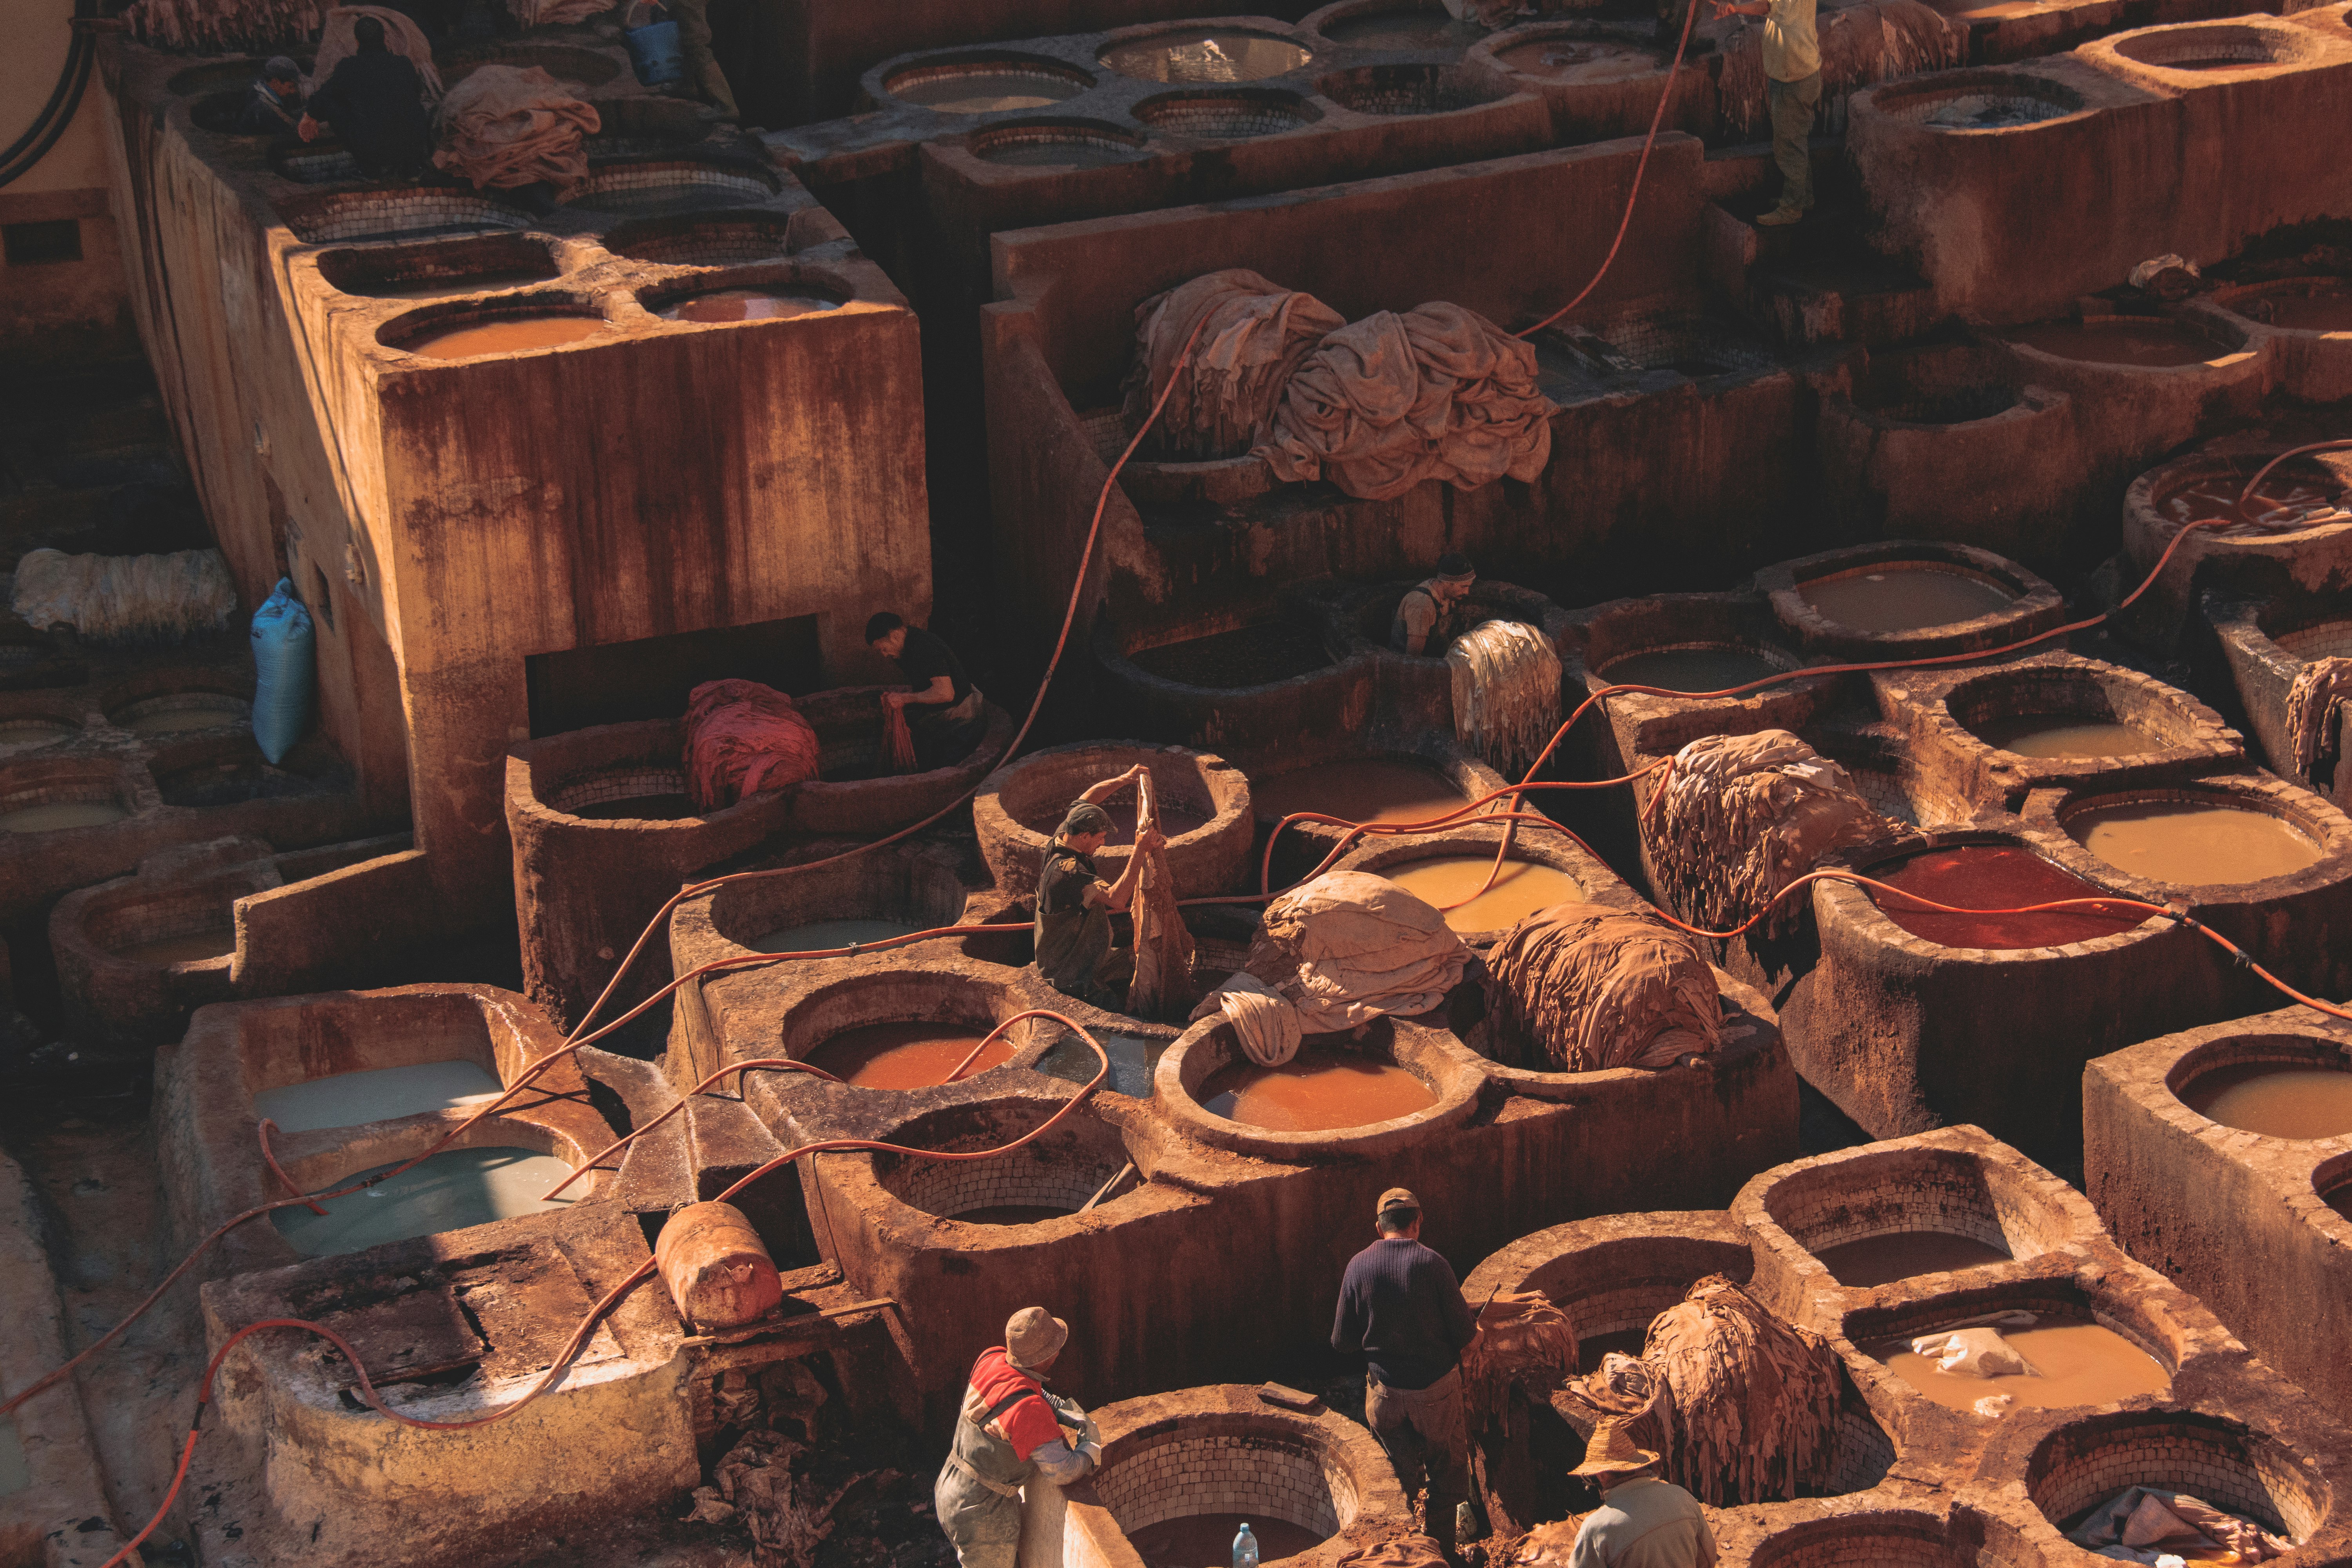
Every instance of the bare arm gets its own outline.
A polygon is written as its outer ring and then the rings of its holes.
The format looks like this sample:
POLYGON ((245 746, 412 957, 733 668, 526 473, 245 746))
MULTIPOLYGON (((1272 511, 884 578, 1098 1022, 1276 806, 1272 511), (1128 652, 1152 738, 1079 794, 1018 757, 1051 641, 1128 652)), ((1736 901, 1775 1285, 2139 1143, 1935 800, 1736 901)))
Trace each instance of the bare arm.
POLYGON ((1734 3, 1730 0, 1713 0, 1716 19, 1733 15, 1748 16, 1767 16, 1770 11, 1767 0, 1743 0, 1739 3, 1734 3))
POLYGON ((919 690, 908 692, 885 692, 884 700, 892 706, 948 704, 954 700, 953 683, 950 676, 934 676, 929 687, 919 690))
POLYGON ((1099 805, 1118 795, 1144 777, 1150 772, 1146 764, 1138 764, 1126 772, 1088 786, 1078 797, 1081 801, 1099 805))

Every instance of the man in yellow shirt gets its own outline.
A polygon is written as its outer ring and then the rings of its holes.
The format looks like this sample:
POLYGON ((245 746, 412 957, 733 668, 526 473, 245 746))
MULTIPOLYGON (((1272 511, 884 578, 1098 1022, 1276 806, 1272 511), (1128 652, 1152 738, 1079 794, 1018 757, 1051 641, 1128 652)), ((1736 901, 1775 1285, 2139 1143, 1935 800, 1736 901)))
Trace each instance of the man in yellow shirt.
POLYGON ((1761 47, 1775 160, 1785 179, 1777 206, 1758 219, 1759 225, 1793 225, 1814 203, 1808 140, 1822 92, 1821 58, 1815 22, 1816 0, 1714 0, 1717 19, 1734 15, 1765 18, 1761 47))

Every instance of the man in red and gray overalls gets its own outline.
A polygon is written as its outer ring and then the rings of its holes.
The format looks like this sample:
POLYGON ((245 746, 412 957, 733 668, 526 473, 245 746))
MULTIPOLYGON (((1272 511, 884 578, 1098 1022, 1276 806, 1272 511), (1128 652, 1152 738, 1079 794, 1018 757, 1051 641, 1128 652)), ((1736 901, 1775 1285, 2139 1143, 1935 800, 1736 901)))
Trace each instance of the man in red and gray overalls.
POLYGON ((1043 1385, 1069 1336, 1068 1324, 1033 1306, 1015 1313, 1007 1323, 1004 1346, 983 1352, 972 1371, 955 1427, 950 1457, 935 1485, 935 1512, 963 1568, 1013 1568, 1018 1554, 1022 1524, 1021 1488, 1036 1479, 1069 1486, 1095 1471, 1102 1454, 1095 1424, 1076 1403, 1048 1392, 1043 1385))

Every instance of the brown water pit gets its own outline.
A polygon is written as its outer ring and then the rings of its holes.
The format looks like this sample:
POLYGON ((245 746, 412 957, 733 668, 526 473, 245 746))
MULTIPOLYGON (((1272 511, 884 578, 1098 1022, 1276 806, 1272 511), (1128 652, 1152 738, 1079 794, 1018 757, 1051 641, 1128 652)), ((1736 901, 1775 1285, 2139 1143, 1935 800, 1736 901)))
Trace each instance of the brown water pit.
POLYGON ((2281 817, 2261 811, 2177 801, 2151 801, 2092 807, 2068 816, 2065 829, 2095 857, 2127 873, 2158 882, 2191 885, 2242 884, 2290 874, 2319 862, 2323 847, 2281 817))
POLYGON ((1416 1075, 1401 1067, 1325 1047, 1305 1045, 1288 1063, 1269 1068, 1242 1059, 1218 1069, 1202 1084, 1198 1101, 1213 1116, 1279 1131, 1330 1131, 1366 1126, 1423 1112, 1436 1103, 1438 1098, 1416 1075))
MULTIPOLYGON (((1930 849, 1907 857, 1894 866, 1874 865, 1866 872, 1871 878, 1923 899, 1965 910, 2009 910, 2066 900, 2108 897, 2105 890, 2058 868, 2025 847, 2007 845, 1965 845, 1930 849)), ((2145 911, 2053 910, 2022 915, 1953 914, 1906 906, 1903 900, 1873 891, 1872 900, 1891 922, 1909 933, 1942 946, 1982 950, 2019 950, 2091 941, 2131 929, 2146 918, 2145 911)))
POLYGON ((2081 321, 2053 322, 2007 330, 2007 340, 2061 358, 2080 362, 2161 368, 2207 363, 2231 353, 2190 329, 2167 321, 2138 319, 2126 321, 2107 317, 2095 325, 2081 321))
POLYGON ((406 352, 425 357, 453 360, 492 354, 532 352, 578 342, 607 332, 607 324, 601 318, 571 314, 504 316, 427 332, 399 345, 406 352))
POLYGON ((1325 763, 1281 773, 1252 784, 1254 807, 1260 816, 1279 818, 1302 810, 1338 816, 1353 823, 1412 823, 1428 821, 1463 808, 1466 797, 1437 769, 1419 763, 1373 758, 1325 763))
POLYGON ((60 801, 39 804, 0 813, 0 831, 17 833, 37 833, 102 825, 124 819, 131 815, 127 809, 112 801, 60 801))
POLYGON ((2216 478, 2198 481, 2169 493, 2162 502, 2163 514, 2178 523, 2221 519, 2243 520, 2235 527, 2252 524, 2277 527, 2299 524, 2313 509, 2333 510, 2342 494, 2339 487, 2284 479, 2274 476, 2261 483, 2240 505, 2245 488, 2242 480, 2216 478))
POLYGON ((641 820, 670 821, 696 817, 701 815, 684 793, 663 793, 587 803, 572 808, 566 814, 582 819, 600 821, 641 820))
POLYGON ((2001 1331, 2002 1339, 2034 1369, 2035 1375, 2007 1375, 1987 1378, 1938 1372, 1930 1357, 1911 1353, 1908 1337, 1871 1347, 1866 1352, 1911 1387, 1938 1404, 1966 1411, 1989 1395, 2009 1395, 2021 1407, 2050 1408, 2106 1405, 2144 1394, 2163 1394, 2170 1389, 2170 1375, 2162 1363, 2123 1335, 2092 1323, 2058 1323, 2044 1327, 2001 1331))
POLYGON ((1231 1562, 1234 1539, 1244 1523, 1247 1523, 1257 1541, 1260 1563, 1267 1564, 1311 1551, 1328 1538, 1324 1533, 1261 1514, 1210 1513, 1163 1521, 1130 1532, 1127 1540, 1147 1568, 1226 1568, 1231 1562))
POLYGON ((1866 634, 1907 632, 1969 621, 2007 609, 2015 602, 2014 595, 1990 579, 1956 568, 1922 563, 1891 563, 1874 568, 1801 584, 1800 594, 1822 616, 1843 627, 1866 634))
POLYGON ((2199 1076, 2180 1097, 2193 1110, 2221 1125, 2269 1137, 2302 1141, 2333 1138, 2352 1132, 2352 1071, 2321 1067, 2284 1067, 2275 1063, 2246 1062, 2224 1066, 2199 1076))
POLYGON ((677 300, 655 312, 663 320, 701 323, 714 323, 790 319, 837 309, 839 301, 817 295, 778 289, 736 288, 714 290, 677 300))
POLYGON ((1496 872, 1494 855, 1435 858, 1381 868, 1376 874, 1395 883, 1443 912, 1449 927, 1461 933, 1505 930, 1533 911, 1563 902, 1583 900, 1590 896, 1570 873, 1535 861, 1507 860, 1496 872))
POLYGON ((1759 652, 1727 645, 1693 646, 1641 652, 1612 661, 1601 673, 1611 683, 1662 687, 1680 693, 1718 694, 1785 672, 1759 652))
MULTIPOLYGON (((856 1026, 830 1037, 805 1058, 845 1083, 861 1088, 906 1090, 940 1086, 985 1037, 986 1030, 961 1023, 887 1022, 856 1026)), ((1008 1061, 1015 1052, 1010 1031, 999 1036, 973 1062, 963 1077, 968 1078, 1008 1061)))
POLYGON ((1535 39, 1498 52, 1496 61, 1506 69, 1524 77, 1559 78, 1595 64, 1658 64, 1658 52, 1630 44, 1599 39, 1535 39))
POLYGON ((1129 661, 1148 673, 1171 681, 1208 689, 1236 689, 1274 682, 1328 667, 1330 660, 1318 631, 1302 620, 1283 620, 1136 650, 1127 656, 1129 661))
POLYGON ((153 940, 114 950, 114 956, 132 962, 161 966, 215 959, 234 953, 236 936, 233 928, 223 927, 153 940))
POLYGON ((1943 1231, 1908 1230, 1857 1239, 1814 1249, 1814 1255, 1843 1286, 1864 1289, 1919 1276, 2010 1261, 2011 1255, 2004 1249, 1970 1237, 1943 1231))
POLYGON ((935 74, 903 85, 888 84, 886 89, 895 98, 943 112, 974 114, 1046 107, 1079 96, 1089 84, 1042 71, 979 69, 935 74))
POLYGON ((1974 733, 1990 744, 2014 754, 2036 758, 2120 756, 2139 754, 2163 748, 2163 742, 2128 724, 2112 721, 2065 721, 2045 714, 2017 714, 1992 718, 1969 726, 1974 733))

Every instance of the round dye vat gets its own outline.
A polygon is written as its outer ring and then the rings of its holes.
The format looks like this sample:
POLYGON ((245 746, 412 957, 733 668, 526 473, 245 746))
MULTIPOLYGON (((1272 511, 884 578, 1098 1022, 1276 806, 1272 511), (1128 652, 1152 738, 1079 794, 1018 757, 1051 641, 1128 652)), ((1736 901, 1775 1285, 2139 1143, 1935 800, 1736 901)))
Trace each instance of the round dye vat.
POLYGON ((159 966, 213 960, 233 953, 236 941, 234 928, 223 927, 142 942, 113 950, 114 956, 128 961, 159 966))
POLYGON ((1426 9, 1409 9, 1356 17, 1334 23, 1321 29, 1325 37, 1335 42, 1368 49, 1464 51, 1492 30, 1476 23, 1456 20, 1441 8, 1426 9))
MULTIPOLYGON (((1171 839, 1199 830, 1212 821, 1210 815, 1161 800, 1156 803, 1157 824, 1164 838, 1171 839)), ((1135 841, 1139 805, 1131 801, 1106 805, 1103 808, 1111 819, 1112 827, 1104 846, 1108 848, 1131 847, 1135 841)), ((1049 834, 1060 826, 1057 820, 1040 828, 1049 834)))
POLYGON ((2352 1132, 2352 1070, 2253 1062, 2223 1067, 2199 1076, 2180 1097, 2192 1110, 2222 1125, 2264 1136, 2301 1141, 2332 1138, 2352 1132))
POLYGON ((245 715, 233 709, 223 707, 175 707, 151 710, 123 716, 113 721, 119 727, 136 734, 152 736, 217 728, 244 721, 245 715))
MULTIPOLYGON (((1960 909, 1980 910, 2014 909, 2073 900, 2107 898, 2106 891, 2056 867, 2024 847, 1998 845, 1970 845, 1927 850, 1906 858, 1895 867, 1870 867, 1865 875, 1917 897, 1960 909)), ((1901 900, 1874 891, 1871 900, 1892 922, 1913 935, 1945 947, 1987 950, 2021 950, 2088 941, 2130 930, 2147 917, 2144 911, 2120 910, 2111 915, 2090 910, 2055 910, 2022 915, 1950 914, 1905 906, 1901 900)))
POLYGON ((753 951, 768 952, 819 952, 853 945, 865 945, 930 928, 898 920, 854 918, 814 922, 782 928, 761 934, 748 944, 753 951))
POLYGON ((2210 362, 2237 351, 2226 349, 2189 329, 2169 321, 2151 319, 2109 320, 2116 323, 2094 325, 2081 321, 2047 323, 2009 330, 2008 340, 2064 360, 2149 368, 2177 367, 2210 362))
POLYGON ((695 817, 700 815, 687 795, 680 793, 663 793, 588 803, 570 809, 567 815, 588 820, 602 821, 640 820, 669 821, 695 817))
POLYGON ((2039 713, 1995 717, 1968 727, 1988 743, 2011 753, 2030 757, 2098 757, 2133 755, 2161 749, 2164 742, 2127 724, 2111 721, 2067 721, 2039 713))
POLYGON ((2170 1387, 2169 1374, 2161 1363, 2120 1334, 2096 1325, 2077 1323, 2001 1331, 2001 1339, 2034 1369, 2034 1374, 1985 1378, 1937 1372, 1934 1359, 1910 1352, 1908 1339, 1885 1342, 1868 1352, 1905 1383, 1935 1402, 1954 1408, 1971 1409, 1979 1399, 1994 1395, 2010 1395, 2020 1407, 2053 1408, 2106 1405, 2143 1394, 2164 1394, 2170 1387))
POLYGON ((1328 1047, 1305 1045, 1287 1064, 1267 1068, 1245 1060, 1229 1064, 1210 1076, 1201 1089, 1200 1102, 1211 1114, 1277 1131, 1330 1131, 1366 1126, 1428 1110, 1438 1098, 1420 1079, 1403 1068, 1328 1047))
POLYGON ((1257 80, 1295 70, 1306 64, 1311 54, 1303 47, 1288 39, 1222 28, 1180 28, 1115 45, 1099 55, 1100 63, 1123 75, 1137 79, 1179 84, 1234 83, 1257 80))
POLYGON ((1074 98, 1086 90, 1087 84, 1042 71, 1026 71, 1012 68, 937 73, 901 85, 891 83, 885 86, 892 97, 943 112, 974 114, 1041 108, 1074 98))
POLYGON ((426 333, 398 345, 412 354, 446 360, 541 350, 582 341, 608 331, 607 324, 601 318, 566 314, 537 316, 516 315, 486 320, 426 333))
POLYGON ((1264 1515, 1215 1513, 1186 1516, 1156 1523, 1128 1533, 1128 1541, 1147 1568, 1226 1568, 1232 1560, 1233 1541, 1243 1524, 1247 1523, 1257 1541, 1260 1563, 1270 1563, 1311 1551, 1328 1538, 1320 1532, 1264 1515))
POLYGON ((1530 912, 1562 902, 1585 900, 1589 895, 1570 873, 1540 863, 1507 859, 1482 894, 1496 863, 1493 855, 1436 858, 1381 868, 1375 874, 1395 883, 1442 911, 1449 927, 1460 932, 1491 931, 1510 926, 1530 912))
POLYGON ((1277 681, 1328 667, 1330 660, 1318 632, 1300 621, 1280 621, 1138 650, 1126 656, 1135 666, 1160 679, 1201 688, 1235 689, 1277 681))
POLYGON ((2239 884, 2285 875, 2316 864, 2323 855, 2321 846, 2282 818, 2262 811, 2169 801, 2160 801, 2089 808, 2066 818, 2066 830, 2093 855, 2120 869, 2154 881, 2192 885, 2239 884))
POLYGON ((0 750, 10 751, 26 750, 54 743, 79 733, 78 727, 62 722, 42 720, 24 720, 0 723, 0 750))
POLYGON ((2010 1261, 2011 1256, 2001 1248, 1968 1237, 1940 1231, 1915 1230, 1872 1237, 1811 1250, 1842 1285, 1853 1289, 1866 1289, 1919 1276, 2010 1261))
POLYGON ((699 323, 718 323, 788 319, 837 309, 839 301, 810 293, 764 288, 740 288, 715 290, 675 301, 656 312, 663 320, 699 323))
MULTIPOLYGON (((829 1037, 805 1059, 845 1083, 863 1088, 908 1090, 942 1085, 986 1036, 986 1030, 961 1023, 891 1022, 856 1026, 829 1037)), ((1010 1060, 1015 1051, 1010 1030, 992 1042, 963 1075, 966 1079, 1010 1060)))
POLYGON ((1654 686, 1686 693, 1718 693, 1783 673, 1780 668, 1756 651, 1729 645, 1708 645, 1652 650, 1612 661, 1601 673, 1610 683, 1654 686))
POLYGON ((255 1115, 273 1121, 280 1132, 292 1133, 358 1125, 427 1112, 470 1107, 499 1096, 502 1086, 493 1074, 472 1060, 453 1059, 330 1075, 261 1091, 253 1100, 255 1115))
POLYGON ((1874 634, 1909 632, 1969 621, 2007 609, 2016 601, 2013 595, 1991 580, 1959 569, 1912 563, 1890 563, 1881 567, 1801 584, 1800 594, 1826 619, 1856 632, 1874 634))
POLYGON ((110 801, 60 801, 31 805, 0 813, 0 832, 36 833, 103 825, 126 818, 131 814, 119 804, 110 801))
POLYGON ((1033 1224, 1074 1214, 1076 1210, 1056 1205, 1007 1205, 990 1206, 968 1211, 949 1216, 960 1223, 975 1225, 1014 1226, 1033 1224))
POLYGON ((1260 816, 1281 816, 1304 810, 1335 816, 1355 823, 1409 823, 1428 821, 1464 807, 1466 799, 1438 770, 1421 763, 1384 759, 1363 759, 1319 764, 1286 773, 1252 784, 1254 808, 1260 816))
MULTIPOLYGON (((289 1244, 307 1258, 345 1254, 395 1241, 567 1207, 587 1190, 580 1184, 551 1204, 541 1196, 572 1173, 565 1161, 521 1148, 494 1147, 444 1150, 380 1184, 322 1202, 328 1212, 323 1217, 300 1205, 275 1210, 270 1219, 289 1244)), ((335 1186, 347 1186, 394 1168, 390 1163, 339 1181, 335 1186)))
POLYGON ((2338 507, 2341 491, 2334 486, 2284 480, 2273 474, 2239 505, 2246 487, 2242 479, 2215 479, 2201 480, 2169 493, 2160 504, 2165 516, 2177 522, 2221 519, 2243 520, 2235 526, 2292 527, 2302 522, 2312 513, 2332 514, 2338 507))
POLYGON ((1526 42, 1500 52, 1496 58, 1505 69, 1523 76, 1557 79, 1593 64, 1657 66, 1661 59, 1656 52, 1633 45, 1605 40, 1563 38, 1526 42))
POLYGON ((2352 293, 2317 289, 2307 293, 2273 293, 2263 301, 2269 306, 2268 325, 2287 330, 2328 332, 2352 331, 2352 293))

